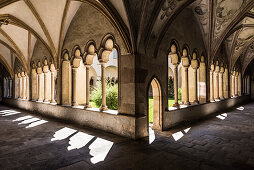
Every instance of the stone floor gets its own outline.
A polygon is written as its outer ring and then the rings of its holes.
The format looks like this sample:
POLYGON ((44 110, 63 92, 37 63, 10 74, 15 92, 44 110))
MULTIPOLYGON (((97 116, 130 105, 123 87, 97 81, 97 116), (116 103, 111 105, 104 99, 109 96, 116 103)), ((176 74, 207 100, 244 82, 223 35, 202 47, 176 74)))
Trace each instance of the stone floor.
POLYGON ((190 126, 183 127, 173 131, 157 132, 150 131, 150 139, 146 139, 135 141, 109 134, 87 128, 81 128, 52 120, 48 119, 13 108, 0 105, 0 169, 207 169, 254 169, 254 102, 234 109, 229 112, 218 115, 211 116, 208 120, 197 123, 190 126))

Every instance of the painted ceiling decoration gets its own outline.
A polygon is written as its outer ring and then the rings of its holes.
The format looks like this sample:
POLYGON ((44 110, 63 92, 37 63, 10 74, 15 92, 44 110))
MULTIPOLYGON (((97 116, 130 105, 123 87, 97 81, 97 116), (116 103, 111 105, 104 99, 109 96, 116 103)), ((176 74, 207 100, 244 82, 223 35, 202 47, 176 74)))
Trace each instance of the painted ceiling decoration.
POLYGON ((13 68, 13 54, 17 57, 27 71, 30 69, 30 62, 36 42, 39 41, 44 44, 49 53, 53 57, 55 64, 59 63, 63 42, 70 24, 76 14, 82 3, 87 3, 102 13, 110 22, 120 34, 127 53, 133 53, 138 52, 140 43, 145 50, 152 50, 150 55, 156 55, 160 42, 173 21, 185 8, 191 9, 195 17, 198 22, 208 55, 208 60, 213 60, 214 56, 222 45, 226 47, 227 54, 232 69, 240 56, 243 63, 248 63, 249 51, 252 49, 248 46, 253 43, 254 25, 254 0, 163 0, 159 2, 154 0, 78 0, 0 0, 0 53, 5 63, 6 67, 13 68))

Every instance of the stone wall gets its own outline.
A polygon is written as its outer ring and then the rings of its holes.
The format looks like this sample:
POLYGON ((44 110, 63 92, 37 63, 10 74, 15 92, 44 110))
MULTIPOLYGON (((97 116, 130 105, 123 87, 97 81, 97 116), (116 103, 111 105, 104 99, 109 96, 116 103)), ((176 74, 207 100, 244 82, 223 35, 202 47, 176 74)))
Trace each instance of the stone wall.
POLYGON ((2 102, 7 105, 32 112, 34 114, 38 114, 63 120, 83 126, 88 126, 97 129, 116 134, 122 136, 135 139, 135 121, 136 123, 135 117, 123 115, 118 115, 111 113, 102 112, 89 110, 79 109, 75 109, 73 108, 47 104, 43 103, 39 103, 30 101, 11 99, 4 98, 2 102))
POLYGON ((196 121, 209 115, 216 113, 225 112, 229 109, 235 106, 248 103, 250 100, 250 95, 245 95, 247 96, 243 96, 235 98, 231 98, 220 101, 221 102, 206 103, 198 105, 189 106, 189 107, 171 111, 164 112, 163 117, 163 130, 165 130, 173 127, 182 123, 191 122, 196 121))

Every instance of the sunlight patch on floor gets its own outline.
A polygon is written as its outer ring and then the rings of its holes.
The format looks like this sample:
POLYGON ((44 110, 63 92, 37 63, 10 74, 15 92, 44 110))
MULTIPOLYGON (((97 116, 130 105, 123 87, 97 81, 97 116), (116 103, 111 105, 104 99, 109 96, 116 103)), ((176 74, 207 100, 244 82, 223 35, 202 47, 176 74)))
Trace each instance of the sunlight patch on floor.
POLYGON ((235 109, 242 111, 243 109, 244 111, 244 107, 242 106, 235 109))
POLYGON ((227 113, 224 113, 216 116, 217 118, 222 120, 226 119, 227 115, 228 117, 227 113))
POLYGON ((58 140, 62 140, 67 138, 71 135, 75 133, 77 130, 76 130, 69 128, 65 127, 55 132, 55 134, 54 134, 52 139, 50 140, 53 141, 58 140))
POLYGON ((100 138, 98 138, 89 146, 90 152, 88 153, 92 156, 94 156, 89 160, 94 164, 95 164, 99 162, 104 161, 106 157, 114 143, 110 141, 100 138))
POLYGON ((13 122, 20 121, 21 121, 32 118, 32 116, 23 116, 18 118, 14 120, 13 121, 13 122))
POLYGON ((149 125, 149 144, 152 144, 154 142, 155 138, 155 133, 153 129, 152 131, 152 129, 149 125))
POLYGON ((15 115, 20 113, 22 112, 18 112, 14 110, 2 110, 1 112, 0 110, 0 114, 2 114, 2 116, 8 116, 15 115))
POLYGON ((31 118, 29 119, 23 120, 22 122, 18 123, 19 125, 23 124, 27 124, 40 120, 39 118, 31 118))
POLYGON ((95 137, 91 135, 89 135, 87 134, 82 132, 78 132, 78 133, 71 137, 69 143, 70 146, 67 147, 68 150, 79 149, 83 147, 95 137))
POLYGON ((49 121, 44 120, 40 120, 35 122, 34 122, 30 124, 27 126, 26 127, 26 128, 30 128, 38 126, 48 122, 49 121))
POLYGON ((173 134, 172 135, 175 141, 177 141, 185 135, 180 131, 178 132, 177 132, 173 134))
POLYGON ((187 128, 182 131, 177 132, 173 134, 172 135, 172 136, 175 141, 178 141, 180 139, 186 134, 190 131, 191 127, 190 127, 188 128, 187 128))

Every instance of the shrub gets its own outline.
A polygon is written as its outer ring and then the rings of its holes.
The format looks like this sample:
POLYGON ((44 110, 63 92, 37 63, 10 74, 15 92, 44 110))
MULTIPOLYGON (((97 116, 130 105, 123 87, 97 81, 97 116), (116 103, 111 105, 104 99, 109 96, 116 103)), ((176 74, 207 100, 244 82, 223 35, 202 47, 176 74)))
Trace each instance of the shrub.
POLYGON ((180 88, 178 88, 178 100, 181 100, 182 98, 182 89, 180 88))
MULTIPOLYGON (((113 84, 110 82, 111 83, 106 83, 106 104, 109 109, 116 110, 118 109, 118 84, 113 84)), ((91 100, 95 103, 97 107, 100 107, 102 102, 102 94, 101 83, 98 83, 98 86, 93 89, 91 93, 91 100)))
POLYGON ((169 77, 168 80, 168 98, 174 98, 174 82, 172 77, 169 77))

